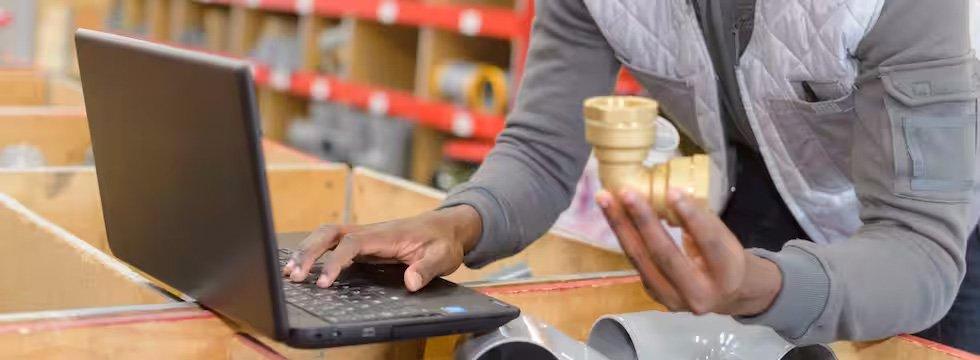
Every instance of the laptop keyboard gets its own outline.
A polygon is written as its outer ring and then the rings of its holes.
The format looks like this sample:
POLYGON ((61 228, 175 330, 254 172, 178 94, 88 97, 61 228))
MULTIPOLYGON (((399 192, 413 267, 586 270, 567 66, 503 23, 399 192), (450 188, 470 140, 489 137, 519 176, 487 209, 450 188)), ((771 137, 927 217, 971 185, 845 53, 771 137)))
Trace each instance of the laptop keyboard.
MULTIPOLYGON (((441 315, 442 311, 430 311, 419 306, 419 302, 406 296, 404 291, 396 291, 373 284, 367 280, 354 278, 347 279, 343 278, 337 280, 328 288, 320 288, 315 285, 316 276, 311 276, 301 283, 295 283, 287 280, 283 282, 283 289, 286 301, 302 309, 327 321, 335 323, 344 322, 354 322, 422 317, 441 315)), ((284 266, 292 254, 288 249, 280 249, 278 254, 280 266, 284 266)))

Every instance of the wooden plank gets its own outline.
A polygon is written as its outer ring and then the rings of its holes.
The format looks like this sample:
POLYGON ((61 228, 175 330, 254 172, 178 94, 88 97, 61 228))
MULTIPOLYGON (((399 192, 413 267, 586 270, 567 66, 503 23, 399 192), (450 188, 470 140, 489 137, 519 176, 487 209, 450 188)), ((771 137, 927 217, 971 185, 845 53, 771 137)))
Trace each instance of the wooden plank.
POLYGON ((263 136, 277 141, 281 141, 285 140, 285 135, 289 125, 295 118, 304 116, 307 111, 307 102, 303 99, 276 90, 268 87, 257 87, 258 106, 261 114, 261 124, 263 136))
POLYGON ((170 41, 176 43, 181 43, 186 33, 193 30, 196 25, 200 25, 202 16, 202 8, 192 0, 171 0, 170 7, 170 41))
POLYGON ((665 307, 651 299, 646 293, 638 276, 628 275, 594 279, 587 278, 562 282, 492 286, 480 289, 484 293, 521 308, 523 312, 552 325, 574 338, 581 340, 586 339, 593 322, 603 315, 654 310, 665 311, 665 307))
POLYGON ((6 358, 97 359, 113 359, 118 358, 141 359, 273 359, 277 356, 247 343, 220 319, 209 312, 197 309, 184 309, 175 311, 143 313, 125 313, 94 317, 43 319, 12 323, 0 323, 0 357, 6 358))
POLYGON ((349 171, 345 165, 324 164, 322 165, 269 165, 267 172, 272 204, 274 225, 277 232, 311 231, 321 224, 342 222, 345 210, 346 184, 349 171))
POLYGON ((31 211, 9 196, 0 194, 0 233, 4 233, 4 240, 0 242, 0 282, 5 290, 0 300, 0 312, 19 312, 143 304, 167 303, 169 299, 150 286, 147 279, 128 269, 125 265, 31 211))
POLYGON ((94 316, 51 316, 19 321, 4 321, 0 317, 0 358, 40 357, 47 358, 60 358, 65 356, 84 359, 123 358, 228 359, 389 359, 420 359, 422 352, 422 341, 406 341, 313 350, 294 349, 262 337, 263 342, 271 344, 270 348, 236 332, 237 326, 225 322, 209 312, 194 308, 178 308, 170 310, 117 312, 94 316))
POLYGON ((296 360, 332 359, 399 360, 421 359, 424 351, 425 340, 411 340, 370 344, 322 349, 302 349, 292 348, 282 343, 263 337, 257 337, 261 342, 286 358, 296 360))
POLYGON ((414 91, 415 87, 416 58, 418 46, 418 29, 399 25, 385 25, 370 21, 360 20, 354 21, 351 43, 351 56, 349 65, 350 73, 350 80, 375 86, 382 86, 388 88, 409 91, 414 91))
MULTIPOLYGON (((633 269, 624 255, 590 245, 583 240, 567 234, 552 231, 515 256, 499 261, 477 270, 462 267, 447 278, 459 282, 480 280, 503 269, 520 264, 526 264, 535 276, 602 272, 633 269)), ((356 224, 368 224, 416 215, 435 208, 443 201, 444 193, 408 181, 358 167, 354 172, 352 183, 352 191, 350 221, 356 224)))
POLYGON ((1 107, 0 112, 0 142, 0 147, 17 144, 27 144, 37 147, 44 155, 47 165, 55 166, 74 165, 82 164, 85 159, 86 153, 90 146, 90 142, 86 117, 83 109, 76 107, 1 107))
POLYGON ((46 100, 46 80, 41 74, 31 70, 24 70, 12 69, 10 70, 0 70, 0 89, 4 89, 0 93, 0 106, 34 106, 44 104, 46 100))
POLYGON ((82 86, 78 80, 64 77, 52 77, 48 83, 47 105, 58 106, 69 106, 84 107, 84 99, 82 91, 82 86))
POLYGON ((229 50, 230 44, 229 10, 226 8, 208 6, 203 8, 202 13, 201 27, 205 34, 205 44, 208 50, 216 52, 224 52, 229 50))
POLYGON ((941 360, 964 359, 979 360, 980 356, 971 354, 965 351, 954 348, 910 335, 903 335, 879 341, 867 342, 839 342, 830 344, 839 360, 876 360, 880 359, 899 360, 941 360))
POLYGON ((0 170, 0 192, 9 195, 43 217, 52 221, 101 251, 108 252, 108 247, 96 176, 93 167, 59 167, 22 170, 0 170))
POLYGON ((263 147, 264 157, 267 164, 320 164, 325 163, 325 161, 283 144, 269 139, 263 139, 263 147))
POLYGON ((262 28, 262 14, 261 10, 251 9, 244 6, 237 5, 230 8, 230 34, 229 53, 239 56, 247 56, 255 46, 262 28))
POLYGON ((146 20, 146 24, 148 36, 153 39, 169 39, 171 35, 171 23, 170 0, 144 0, 146 3, 146 9, 147 13, 146 20))

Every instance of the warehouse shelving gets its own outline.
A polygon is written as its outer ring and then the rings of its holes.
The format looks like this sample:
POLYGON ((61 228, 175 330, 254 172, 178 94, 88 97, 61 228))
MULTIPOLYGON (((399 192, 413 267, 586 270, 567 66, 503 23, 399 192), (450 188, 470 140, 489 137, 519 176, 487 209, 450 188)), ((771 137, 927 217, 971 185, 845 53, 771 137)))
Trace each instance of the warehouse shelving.
POLYGON ((504 128, 503 114, 482 113, 439 98, 428 91, 432 69, 447 58, 463 59, 496 65, 511 72, 518 80, 534 8, 528 0, 246 0, 115 0, 124 7, 121 31, 148 39, 252 60, 265 135, 282 140, 290 121, 305 114, 308 100, 340 102, 367 112, 395 117, 419 124, 413 141, 412 178, 426 183, 443 157, 443 140, 452 137, 491 140, 504 128), (281 68, 253 59, 250 53, 258 40, 263 22, 275 17, 297 25, 302 51, 302 66, 293 69, 281 68), (317 70, 316 35, 324 29, 337 25, 342 21, 352 22, 351 38, 345 52, 349 65, 344 73, 328 73, 317 70), (187 34, 199 31, 201 40, 189 43, 187 34))
MULTIPOLYGON (((533 16, 533 0, 153 0, 115 0, 124 5, 122 31, 150 39, 246 59, 252 61, 265 135, 282 141, 291 120, 305 116, 310 100, 343 103, 369 113, 394 117, 419 124, 413 137, 411 178, 427 184, 444 156, 460 157, 449 153, 460 146, 442 146, 446 140, 484 142, 492 140, 504 127, 504 114, 483 113, 446 100, 433 93, 432 76, 437 66, 449 60, 473 61, 510 70, 512 94, 520 78, 533 16), (301 66, 294 68, 285 68, 260 61, 251 56, 265 24, 270 21, 279 21, 295 27, 300 43, 301 66), (315 39, 322 30, 337 26, 347 21, 351 29, 350 39, 343 52, 348 65, 342 73, 326 72, 316 68, 320 61, 315 39)), ((625 73, 616 89, 621 93, 635 93, 639 87, 625 73)), ((469 151, 464 157, 472 159, 475 151, 469 151)))

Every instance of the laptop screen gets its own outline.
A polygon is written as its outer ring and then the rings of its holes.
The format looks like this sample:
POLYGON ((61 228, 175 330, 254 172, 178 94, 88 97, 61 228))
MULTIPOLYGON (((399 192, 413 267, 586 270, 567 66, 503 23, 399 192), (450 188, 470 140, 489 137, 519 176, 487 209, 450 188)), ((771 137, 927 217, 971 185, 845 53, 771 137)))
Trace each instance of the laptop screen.
POLYGON ((198 300, 203 305, 279 340, 285 337, 285 319, 268 200, 249 66, 242 62, 88 30, 79 30, 75 38, 109 245, 114 255, 135 267, 198 300))

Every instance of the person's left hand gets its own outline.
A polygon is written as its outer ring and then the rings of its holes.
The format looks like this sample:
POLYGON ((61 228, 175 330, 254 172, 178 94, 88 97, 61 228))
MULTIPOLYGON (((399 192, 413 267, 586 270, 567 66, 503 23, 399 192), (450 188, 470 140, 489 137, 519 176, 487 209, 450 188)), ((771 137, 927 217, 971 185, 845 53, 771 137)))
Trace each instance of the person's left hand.
POLYGON ((685 234, 685 242, 692 242, 698 251, 688 251, 687 255, 676 245, 659 218, 651 209, 644 197, 635 191, 625 190, 618 198, 605 191, 598 193, 596 199, 629 259, 638 270, 649 295, 673 311, 690 311, 695 314, 714 313, 749 316, 762 313, 772 304, 781 287, 781 273, 774 263, 747 252, 718 216, 679 191, 673 190, 668 194, 668 206, 672 207, 680 221, 685 234))

